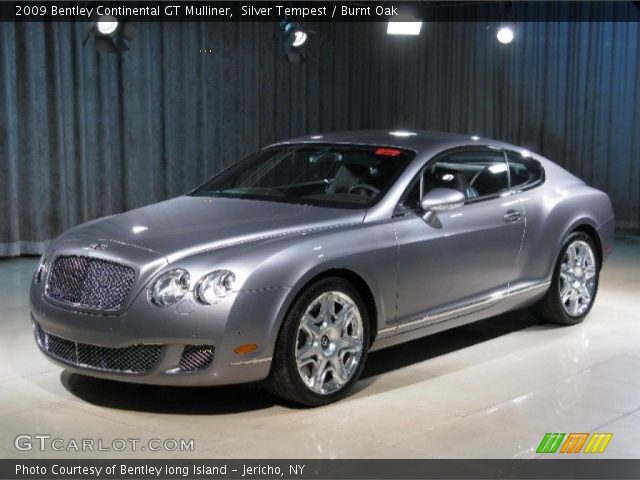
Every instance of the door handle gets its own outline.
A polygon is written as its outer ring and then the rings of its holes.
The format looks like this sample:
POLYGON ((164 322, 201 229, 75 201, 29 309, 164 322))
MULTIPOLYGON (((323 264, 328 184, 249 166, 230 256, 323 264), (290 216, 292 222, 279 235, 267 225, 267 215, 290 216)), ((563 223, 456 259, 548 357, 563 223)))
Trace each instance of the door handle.
POLYGON ((520 220, 521 216, 521 212, 513 209, 511 209, 507 211, 503 217, 505 222, 510 223, 514 223, 520 220))

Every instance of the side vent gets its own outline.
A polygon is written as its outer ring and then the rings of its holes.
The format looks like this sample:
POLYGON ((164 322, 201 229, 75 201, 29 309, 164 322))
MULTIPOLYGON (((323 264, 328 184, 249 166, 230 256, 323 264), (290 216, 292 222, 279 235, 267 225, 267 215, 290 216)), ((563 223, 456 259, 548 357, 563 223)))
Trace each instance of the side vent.
POLYGON ((193 372, 205 369, 209 367, 213 361, 215 350, 214 346, 210 345, 186 345, 184 349, 178 365, 180 371, 185 372, 193 372))

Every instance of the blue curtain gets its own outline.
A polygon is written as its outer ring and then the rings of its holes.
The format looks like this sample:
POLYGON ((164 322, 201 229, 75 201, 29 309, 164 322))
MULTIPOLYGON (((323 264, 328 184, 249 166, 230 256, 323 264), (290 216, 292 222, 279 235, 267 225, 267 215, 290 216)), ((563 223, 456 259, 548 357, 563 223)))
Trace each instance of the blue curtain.
POLYGON ((426 23, 419 37, 388 37, 383 23, 312 25, 320 33, 313 37, 306 64, 292 65, 285 60, 277 23, 140 23, 130 51, 119 56, 96 53, 90 44, 82 48, 86 25, 78 23, 0 23, 0 256, 42 252, 48 240, 78 223, 179 195, 251 151, 282 138, 323 131, 368 128, 407 128, 466 132, 513 142, 543 154, 612 196, 619 228, 640 229, 640 26, 636 23, 519 23, 514 43, 501 46, 484 23, 426 23))
POLYGON ((393 123, 430 129, 462 132, 495 138, 521 145, 548 157, 595 187, 605 191, 612 197, 618 228, 636 231, 640 229, 640 24, 631 22, 518 23, 514 43, 502 46, 495 40, 495 30, 488 32, 485 24, 469 23, 426 25, 418 43, 408 38, 392 39, 376 35, 371 38, 378 53, 373 59, 380 73, 368 96, 379 99, 377 117, 367 119, 367 126, 384 127, 393 123))

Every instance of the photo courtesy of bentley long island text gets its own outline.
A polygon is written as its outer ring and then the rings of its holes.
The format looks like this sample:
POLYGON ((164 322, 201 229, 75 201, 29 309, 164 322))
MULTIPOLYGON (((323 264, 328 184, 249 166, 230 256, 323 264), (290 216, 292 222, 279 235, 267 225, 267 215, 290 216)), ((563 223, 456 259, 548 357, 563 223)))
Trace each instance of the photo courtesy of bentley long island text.
POLYGON ((599 1, 224 1, 17 0, 0 2, 0 480, 441 480, 541 479, 618 480, 640 476, 640 1, 599 1))

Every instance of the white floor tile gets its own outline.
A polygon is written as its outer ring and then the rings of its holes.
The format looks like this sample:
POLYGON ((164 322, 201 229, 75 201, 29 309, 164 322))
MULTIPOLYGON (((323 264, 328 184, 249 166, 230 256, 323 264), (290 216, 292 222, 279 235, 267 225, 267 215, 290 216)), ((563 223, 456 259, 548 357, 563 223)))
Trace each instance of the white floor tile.
POLYGON ((189 389, 138 386, 97 380, 63 372, 44 358, 33 343, 27 303, 29 284, 38 259, 0 261, 0 457, 93 457, 96 453, 16 451, 12 442, 18 433, 47 432, 63 438, 87 437, 108 440, 117 437, 194 439, 196 451, 167 453, 125 451, 101 453, 99 457, 240 458, 532 458, 542 435, 548 431, 609 431, 615 434, 604 458, 640 458, 640 304, 640 241, 617 241, 611 260, 602 271, 600 290, 594 308, 584 323, 570 328, 545 325, 524 310, 372 354, 363 379, 352 396, 335 405, 314 409, 291 408, 263 391, 244 387, 189 389))
POLYGON ((399 443, 398 447, 414 450, 424 454, 444 458, 534 458, 536 448, 540 440, 534 431, 530 434, 513 430, 504 425, 496 425, 484 420, 462 418, 453 420, 399 443))

